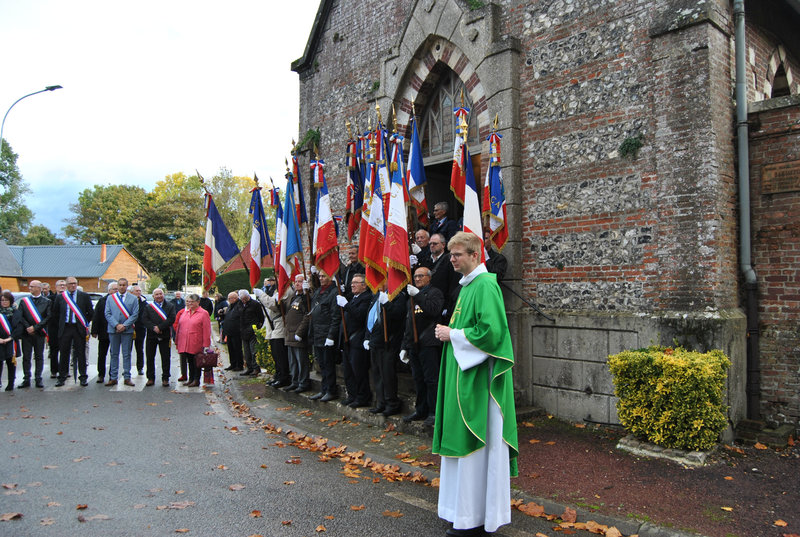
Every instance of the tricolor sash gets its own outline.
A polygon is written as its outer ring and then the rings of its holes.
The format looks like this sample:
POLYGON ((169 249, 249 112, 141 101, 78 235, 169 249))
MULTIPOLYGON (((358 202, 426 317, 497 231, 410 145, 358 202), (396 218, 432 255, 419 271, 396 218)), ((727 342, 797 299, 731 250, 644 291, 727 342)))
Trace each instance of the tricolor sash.
POLYGON ((162 320, 166 320, 167 319, 167 315, 163 310, 157 303, 153 302, 149 302, 149 303, 152 308, 156 313, 162 320))
POLYGON ((122 313, 126 320, 131 316, 131 315, 120 296, 119 293, 114 293, 116 294, 111 295, 114 302, 122 313))
POLYGON ((87 331, 89 328, 88 323, 80 310, 67 291, 63 291, 62 296, 68 306, 72 311, 75 316, 80 322, 87 331))
MULTIPOLYGON (((31 297, 24 297, 21 301, 29 313, 36 323, 36 324, 40 324, 42 320, 41 314, 39 313, 37 308, 31 297)), ((42 328, 42 330, 46 338, 48 335, 46 329, 42 328)))
MULTIPOLYGON (((9 319, 7 318, 5 314, 0 314, 0 324, 7 334, 8 337, 12 337, 12 331, 9 319)), ((13 347, 13 353, 15 357, 17 354, 17 341, 12 339, 13 347)))

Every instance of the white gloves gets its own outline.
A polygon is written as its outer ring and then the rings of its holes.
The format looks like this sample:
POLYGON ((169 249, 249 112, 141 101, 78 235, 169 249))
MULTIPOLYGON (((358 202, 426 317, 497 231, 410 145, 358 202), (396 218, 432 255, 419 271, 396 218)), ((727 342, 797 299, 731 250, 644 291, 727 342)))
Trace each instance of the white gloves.
POLYGON ((256 288, 254 288, 253 293, 257 298, 259 298, 264 295, 265 295, 265 293, 262 289, 256 288))
POLYGON ((405 350, 401 350, 399 354, 399 355, 400 360, 405 364, 409 364, 409 359, 407 355, 407 351, 405 350))
POLYGON ((311 265, 310 270, 311 273, 314 274, 318 274, 318 270, 315 265, 311 265))
POLYGON ((388 294, 386 292, 382 291, 379 294, 379 295, 378 299, 381 305, 386 304, 389 300, 388 294))
POLYGON ((302 342, 302 338, 299 336, 295 334, 295 336, 294 337, 297 342, 302 342))
POLYGON ((338 306, 343 307, 347 305, 348 301, 345 297, 341 295, 337 295, 336 297, 336 301, 338 306))
POLYGON ((276 290, 273 295, 272 297, 275 301, 279 301, 279 298, 278 291, 276 290))
POLYGON ((306 291, 310 289, 310 283, 309 285, 308 281, 303 281, 302 286, 303 290, 306 291))
POLYGON ((364 340, 363 344, 363 348, 366 350, 369 350, 370 348, 369 342, 368 340, 364 340))
POLYGON ((415 243, 412 243, 411 247, 412 251, 415 255, 420 253, 421 252, 421 248, 415 243))
POLYGON ((412 254, 412 255, 409 256, 410 264, 412 266, 417 264, 418 263, 418 259, 417 256, 412 254))
POLYGON ((328 338, 326 338, 324 345, 326 347, 331 347, 334 345, 334 341, 332 339, 328 338))
POLYGON ((414 286, 409 284, 407 287, 407 293, 412 297, 416 296, 419 292, 418 288, 414 286))
POLYGON ((344 284, 342 284, 341 286, 340 284, 340 289, 342 293, 346 293, 346 288, 344 284))

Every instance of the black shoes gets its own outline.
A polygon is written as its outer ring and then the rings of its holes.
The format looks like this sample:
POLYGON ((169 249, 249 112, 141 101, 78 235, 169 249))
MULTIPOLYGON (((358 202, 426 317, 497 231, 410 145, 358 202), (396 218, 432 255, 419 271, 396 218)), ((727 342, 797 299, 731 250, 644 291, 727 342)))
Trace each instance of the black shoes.
POLYGON ((400 414, 402 409, 401 407, 396 407, 394 408, 386 408, 382 413, 383 416, 388 417, 395 415, 400 414))
POLYGON ((310 400, 318 400, 323 398, 326 394, 323 392, 318 392, 318 393, 309 397, 310 400))
POLYGON ((365 407, 370 405, 370 402, 366 401, 359 401, 355 400, 347 405, 348 407, 353 408, 365 407))
POLYGON ((14 389, 14 388, 13 384, 9 384, 5 389, 5 391, 13 391, 14 389))
POLYGON ((29 388, 30 386, 31 385, 29 380, 25 380, 16 388, 29 388))
POLYGON ((340 401, 340 405, 341 404, 345 406, 349 406, 355 399, 352 397, 348 397, 340 401))
POLYGON ((44 388, 43 382, 41 380, 37 380, 35 384, 36 388, 44 388))
POLYGON ((425 418, 425 419, 423 423, 424 426, 429 427, 433 427, 435 424, 435 415, 432 414, 425 418))
POLYGON ((298 386, 294 384, 291 384, 282 388, 281 389, 286 392, 290 392, 295 390, 299 387, 298 386))
POLYGON ((328 402, 337 399, 338 396, 331 393, 325 393, 319 400, 322 402, 328 402))
POLYGON ((421 421, 425 419, 426 415, 421 414, 415 411, 415 412, 411 414, 404 417, 403 416, 403 420, 405 423, 409 423, 413 421, 421 421))
POLYGON ((65 381, 61 380, 59 380, 55 383, 55 387, 61 387, 65 385, 65 381))
POLYGON ((377 407, 370 408, 367 412, 374 414, 379 414, 384 412, 385 411, 385 407, 381 406, 375 406, 377 407))
POLYGON ((310 391, 312 387, 308 386, 300 386, 293 390, 293 392, 298 394, 310 391))
POLYGON ((459 529, 451 528, 446 531, 445 535, 448 537, 482 537, 488 534, 485 533, 483 525, 478 527, 469 529, 459 529))

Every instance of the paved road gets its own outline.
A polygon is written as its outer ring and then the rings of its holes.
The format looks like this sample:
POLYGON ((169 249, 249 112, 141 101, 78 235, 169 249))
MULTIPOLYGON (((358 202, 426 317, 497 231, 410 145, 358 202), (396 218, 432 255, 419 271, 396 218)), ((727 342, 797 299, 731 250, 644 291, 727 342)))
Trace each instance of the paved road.
MULTIPOLYGON (((41 536, 159 536, 176 534, 219 536, 414 536, 443 535, 448 525, 436 517, 436 489, 407 482, 375 481, 372 474, 355 477, 343 475, 341 460, 319 461, 319 454, 289 446, 285 435, 265 432, 262 422, 253 422, 253 414, 242 415, 233 405, 217 370, 218 381, 213 389, 156 386, 144 387, 145 378, 134 376, 136 386, 107 388, 91 379, 86 389, 69 381, 61 388, 29 389, 0 394, 0 482, 3 486, 0 514, 21 513, 23 518, 0 523, 0 535, 41 536)), ((533 536, 538 530, 552 536, 553 523, 514 514, 516 522, 499 533, 511 537, 533 536)), ((287 422, 279 402, 265 402, 259 416, 287 422)))

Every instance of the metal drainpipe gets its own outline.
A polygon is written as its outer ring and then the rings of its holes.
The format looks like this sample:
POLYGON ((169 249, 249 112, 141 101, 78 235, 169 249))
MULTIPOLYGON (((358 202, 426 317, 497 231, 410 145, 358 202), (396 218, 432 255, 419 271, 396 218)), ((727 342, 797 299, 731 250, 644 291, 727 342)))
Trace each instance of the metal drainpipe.
POLYGON ((745 304, 747 323, 747 415, 749 419, 758 419, 760 415, 760 367, 759 344, 758 295, 757 277, 751 263, 750 181, 749 172, 749 145, 746 78, 745 43, 745 17, 744 0, 734 0, 733 8, 735 25, 735 88, 737 124, 738 166, 740 266, 744 278, 745 304))

